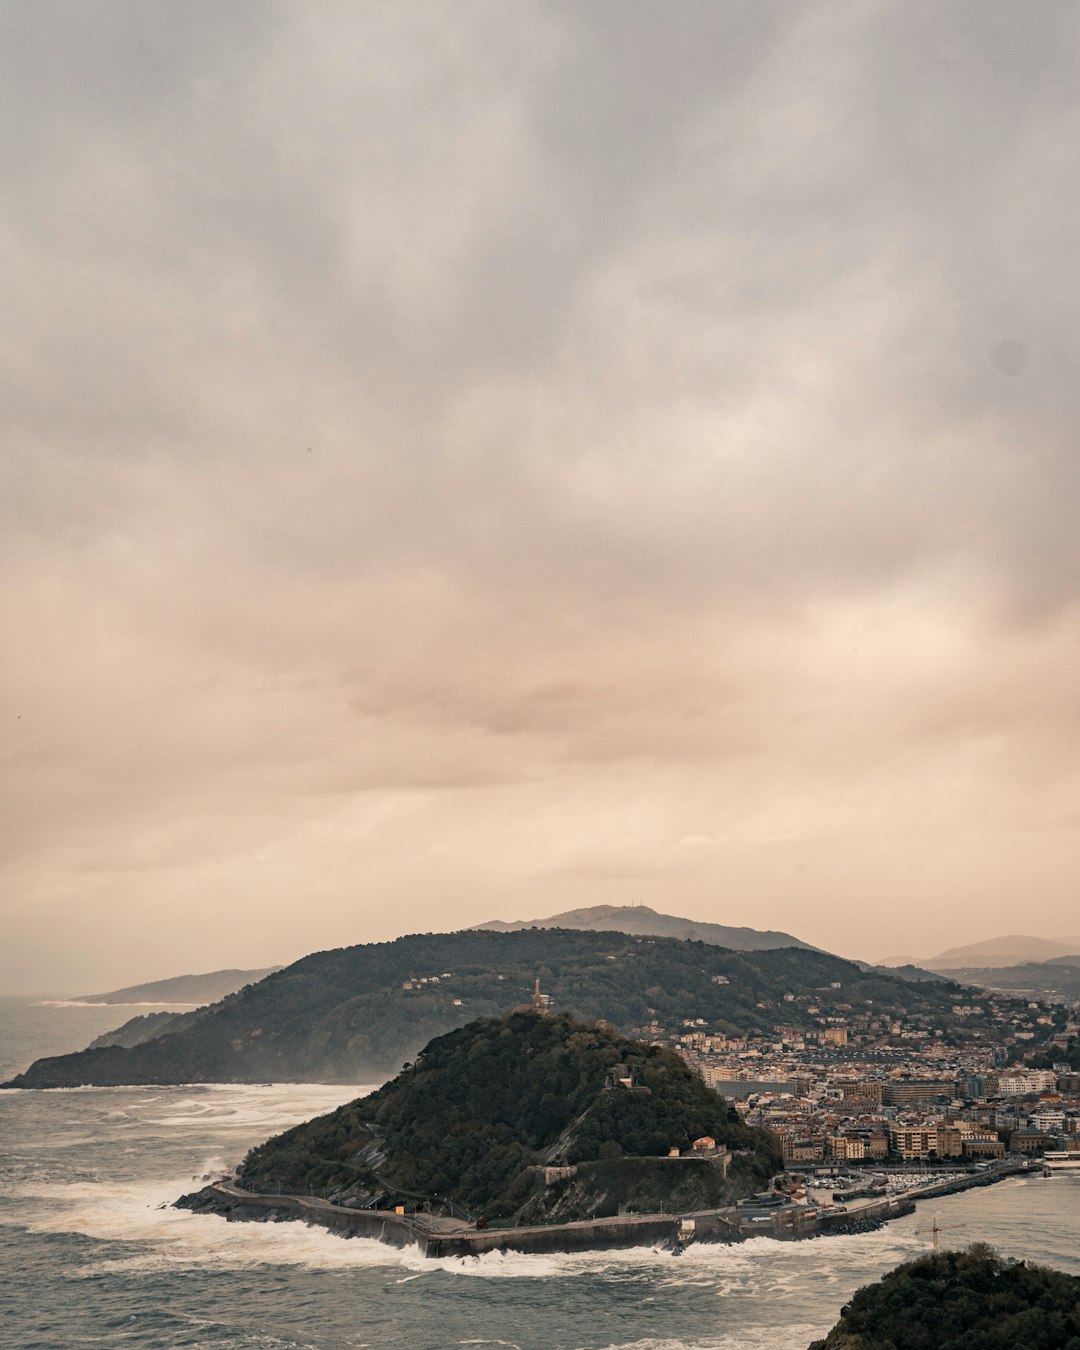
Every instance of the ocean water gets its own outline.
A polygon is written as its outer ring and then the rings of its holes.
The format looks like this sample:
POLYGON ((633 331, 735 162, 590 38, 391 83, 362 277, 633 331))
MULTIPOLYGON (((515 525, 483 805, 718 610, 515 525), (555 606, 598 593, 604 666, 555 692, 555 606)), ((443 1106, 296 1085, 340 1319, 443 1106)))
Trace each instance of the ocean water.
MULTIPOLYGON (((236 1224, 172 1209, 169 1203, 213 1169, 233 1165, 253 1143, 370 1088, 291 1085, 0 1091, 0 1346, 9 1347, 395 1347, 430 1350, 461 1346, 547 1350, 801 1350, 833 1324, 853 1291, 930 1246, 926 1230, 936 1212, 946 1243, 990 1242, 1004 1253, 1080 1273, 1080 1175, 1016 1181, 947 1198, 873 1234, 784 1245, 760 1238, 737 1247, 693 1246, 680 1258, 649 1249, 564 1256, 492 1255, 477 1259, 433 1261, 364 1239, 347 1240, 302 1224, 236 1224)), ((0 999, 0 1070, 6 1077, 38 1055, 76 1048, 134 1010, 75 1008, 0 999)))

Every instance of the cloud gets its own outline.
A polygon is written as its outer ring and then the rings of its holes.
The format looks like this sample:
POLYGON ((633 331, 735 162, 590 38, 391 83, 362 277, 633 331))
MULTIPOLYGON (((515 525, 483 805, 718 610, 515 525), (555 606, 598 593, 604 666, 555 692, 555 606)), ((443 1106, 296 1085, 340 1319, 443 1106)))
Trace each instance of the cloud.
POLYGON ((4 896, 21 936, 10 978, 71 982, 89 950, 107 984, 143 977, 143 961, 198 963, 198 923, 212 919, 233 960, 259 964, 323 944, 629 895, 707 919, 786 928, 822 945, 885 950, 904 913, 951 920, 939 946, 1000 927, 1036 874, 1048 929, 1064 927, 1074 868, 1045 838, 1075 842, 1077 586, 1076 225, 1076 18, 967 1, 950 7, 747 4, 670 11, 597 5, 327 6, 7 6, 0 50, 0 157, 8 184, 0 241, 10 291, 0 353, 3 676, 8 728, 4 896))

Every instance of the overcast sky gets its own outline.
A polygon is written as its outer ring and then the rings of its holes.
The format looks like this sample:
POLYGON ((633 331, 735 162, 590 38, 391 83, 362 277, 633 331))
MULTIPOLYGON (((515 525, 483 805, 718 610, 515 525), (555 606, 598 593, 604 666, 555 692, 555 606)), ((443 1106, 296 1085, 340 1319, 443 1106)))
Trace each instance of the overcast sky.
POLYGON ((921 955, 1001 933, 1080 933, 1080 326, 1080 10, 1069 4, 988 0, 626 2, 142 3, 4 0, 0 21, 0 372, 4 811, 0 881, 0 989, 87 989, 227 965, 258 966, 331 946, 595 904, 642 902, 699 919, 783 929, 849 956, 921 955))

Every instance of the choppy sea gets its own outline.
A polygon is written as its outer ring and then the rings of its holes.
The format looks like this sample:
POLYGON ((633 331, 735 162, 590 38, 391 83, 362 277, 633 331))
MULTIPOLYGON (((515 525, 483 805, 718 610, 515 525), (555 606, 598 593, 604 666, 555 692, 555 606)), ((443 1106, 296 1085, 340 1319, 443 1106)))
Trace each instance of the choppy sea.
MULTIPOLYGON (((929 1208, 873 1234, 782 1244, 759 1238, 738 1247, 693 1246, 680 1258, 648 1249, 569 1256, 488 1255, 481 1259, 429 1260, 364 1239, 347 1240, 301 1224, 245 1225, 171 1209, 169 1204, 207 1172, 236 1163, 252 1144, 372 1087, 285 1085, 0 1091, 0 1347, 57 1347, 360 1347, 435 1350, 461 1346, 540 1350, 801 1350, 830 1327, 854 1290, 929 1247, 929 1208)), ((1080 1272, 1080 1174, 1008 1182, 934 1203, 944 1242, 992 1242, 1002 1253, 1080 1272)), ((72 1050, 139 1010, 0 998, 0 1080, 38 1056, 72 1050)))

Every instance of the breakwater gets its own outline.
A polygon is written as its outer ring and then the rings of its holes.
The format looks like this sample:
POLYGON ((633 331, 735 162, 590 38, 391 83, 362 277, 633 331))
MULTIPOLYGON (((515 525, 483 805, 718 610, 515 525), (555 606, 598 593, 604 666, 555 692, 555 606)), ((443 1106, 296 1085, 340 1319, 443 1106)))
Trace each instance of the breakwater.
POLYGON ((997 1166, 993 1171, 951 1178, 907 1192, 840 1209, 749 1200, 728 1208, 680 1215, 622 1215, 557 1224, 504 1228, 479 1228, 454 1219, 422 1213, 409 1214, 336 1205, 320 1197, 249 1192, 232 1182, 215 1182, 177 1201, 177 1207, 219 1214, 231 1221, 269 1221, 296 1220, 325 1227, 346 1237, 368 1237, 399 1247, 414 1246, 430 1257, 479 1256, 495 1250, 545 1254, 644 1246, 669 1246, 678 1252, 691 1242, 736 1243, 760 1236, 786 1241, 870 1231, 916 1209, 916 1202, 991 1184, 1015 1175, 1029 1174, 1038 1168, 1027 1161, 997 1166))
POLYGON ((958 1178, 954 1177, 937 1183, 930 1183, 918 1189, 915 1198, 924 1200, 948 1195, 974 1188, 992 1185, 1013 1176, 1034 1174, 1041 1171, 1040 1163, 1028 1160, 1011 1163, 999 1163, 992 1171, 970 1174, 958 1178))
POLYGON ((259 1221, 298 1220, 323 1226, 347 1236, 369 1237, 401 1247, 414 1245, 429 1257, 481 1255, 491 1251, 510 1250, 535 1253, 563 1252, 660 1244, 677 1240, 680 1219, 667 1215, 624 1216, 559 1224, 503 1229, 480 1229, 451 1220, 425 1214, 401 1214, 386 1210, 359 1210, 333 1204, 319 1197, 259 1194, 246 1191, 230 1183, 220 1181, 176 1203, 195 1212, 215 1212, 232 1221, 259 1221))
POLYGON ((690 1242, 737 1243, 759 1235, 789 1241, 830 1233, 866 1231, 913 1209, 909 1200, 884 1200, 844 1213, 831 1214, 802 1206, 785 1205, 766 1212, 738 1207, 680 1215, 622 1215, 557 1224, 484 1229, 428 1214, 401 1214, 388 1210, 360 1210, 333 1204, 319 1197, 249 1193, 230 1182, 217 1182, 176 1202, 182 1208, 219 1214, 231 1221, 269 1222, 293 1219, 325 1227, 346 1236, 368 1237, 399 1247, 414 1246, 430 1257, 479 1256, 494 1250, 541 1254, 647 1246, 669 1246, 678 1251, 690 1242))

